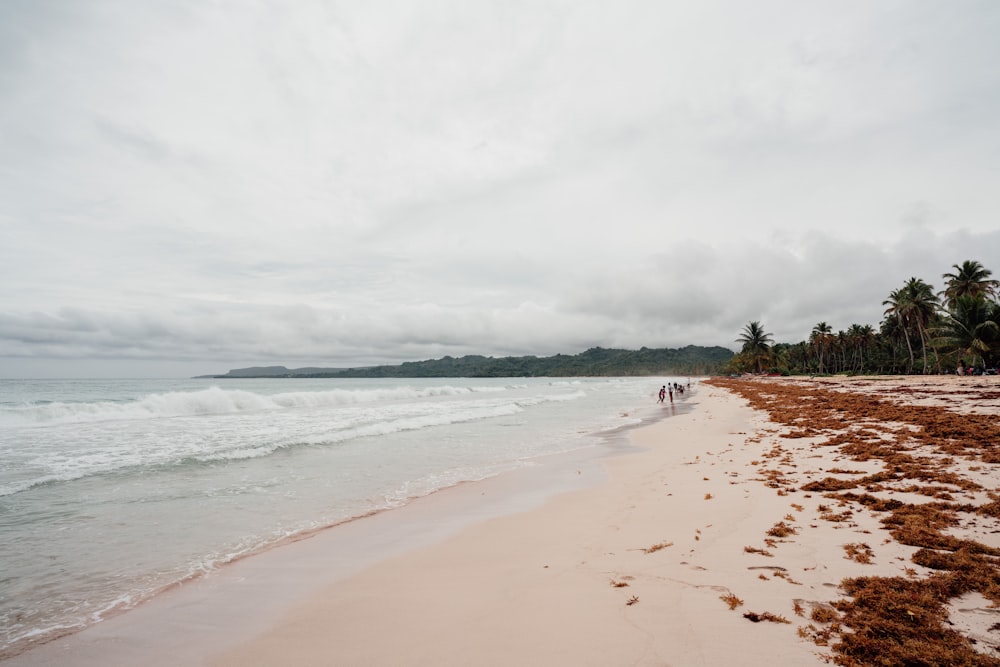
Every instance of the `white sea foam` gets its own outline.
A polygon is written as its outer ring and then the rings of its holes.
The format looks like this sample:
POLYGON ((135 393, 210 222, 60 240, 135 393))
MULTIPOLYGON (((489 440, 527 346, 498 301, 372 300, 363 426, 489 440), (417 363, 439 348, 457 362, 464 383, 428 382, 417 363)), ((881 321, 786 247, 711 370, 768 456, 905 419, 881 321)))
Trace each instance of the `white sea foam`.
POLYGON ((374 389, 338 389, 323 391, 298 391, 266 395, 238 389, 224 389, 214 386, 199 391, 156 393, 125 401, 70 402, 59 401, 0 406, 0 424, 43 424, 145 419, 258 412, 311 407, 338 407, 352 405, 403 401, 441 397, 454 397, 480 393, 501 393, 511 390, 506 386, 460 386, 444 385, 424 387, 404 386, 374 389))

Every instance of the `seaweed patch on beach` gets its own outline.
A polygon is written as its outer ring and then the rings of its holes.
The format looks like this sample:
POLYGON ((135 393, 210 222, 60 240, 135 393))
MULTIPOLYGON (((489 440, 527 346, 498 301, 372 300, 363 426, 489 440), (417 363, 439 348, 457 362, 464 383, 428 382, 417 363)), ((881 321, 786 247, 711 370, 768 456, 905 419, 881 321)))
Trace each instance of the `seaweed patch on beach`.
POLYGON ((756 613, 757 612, 748 611, 742 615, 752 622, 757 623, 764 621, 786 624, 792 623, 785 617, 768 612, 756 613))
MULTIPOLYGON (((716 378, 708 383, 740 395, 779 427, 771 442, 805 443, 803 450, 825 451, 845 464, 809 471, 793 471, 797 486, 791 489, 793 459, 781 445, 760 440, 761 458, 771 462, 756 480, 784 495, 795 492, 820 495, 823 501, 816 509, 825 526, 863 532, 854 521, 862 515, 876 518, 887 541, 844 541, 842 557, 867 568, 879 561, 880 547, 896 545, 894 561, 900 561, 900 576, 861 576, 845 578, 838 586, 846 598, 814 604, 810 624, 799 628, 799 635, 831 650, 833 663, 846 666, 903 664, 940 665, 1000 665, 1000 495, 993 491, 1000 483, 995 466, 1000 460, 1000 392, 993 386, 972 386, 952 378, 924 378, 916 387, 912 378, 889 379, 874 390, 871 383, 847 378, 716 378), (977 632, 963 631, 957 618, 970 596, 983 602, 973 612, 994 622, 977 632)), ((766 532, 780 541, 798 533, 785 519, 766 532)), ((747 553, 761 553, 747 546, 747 553)))
POLYGON ((643 549, 643 553, 650 554, 654 553, 663 549, 673 546, 673 542, 666 541, 655 544, 643 549))
POLYGON ((735 595, 736 594, 729 593, 722 596, 721 595, 721 599, 728 605, 731 610, 734 610, 738 607, 743 605, 744 601, 735 595))

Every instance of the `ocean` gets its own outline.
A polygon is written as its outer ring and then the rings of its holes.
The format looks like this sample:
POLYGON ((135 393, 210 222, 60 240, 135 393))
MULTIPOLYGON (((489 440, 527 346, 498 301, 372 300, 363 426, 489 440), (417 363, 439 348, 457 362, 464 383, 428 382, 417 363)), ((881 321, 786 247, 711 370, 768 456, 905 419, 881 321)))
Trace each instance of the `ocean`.
POLYGON ((300 534, 395 507, 447 487, 530 466, 545 455, 589 449, 597 453, 624 446, 610 434, 666 413, 655 401, 659 386, 680 378, 446 379, 0 380, 0 656, 12 654, 52 636, 80 629, 139 603, 169 587, 300 534))

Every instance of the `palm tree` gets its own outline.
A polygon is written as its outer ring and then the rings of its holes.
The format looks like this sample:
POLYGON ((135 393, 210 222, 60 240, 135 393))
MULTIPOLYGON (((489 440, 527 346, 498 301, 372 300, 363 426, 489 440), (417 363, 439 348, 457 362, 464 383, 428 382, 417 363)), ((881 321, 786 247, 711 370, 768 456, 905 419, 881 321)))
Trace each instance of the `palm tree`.
POLYGON ((850 346, 850 338, 845 330, 840 330, 833 339, 834 343, 834 359, 840 361, 833 372, 840 372, 845 370, 847 366, 847 353, 850 346))
POLYGON ((876 339, 876 333, 872 325, 866 324, 861 327, 857 334, 859 349, 859 370, 864 373, 864 353, 870 350, 876 339))
POLYGON ((907 296, 907 302, 909 318, 916 326, 921 344, 923 359, 923 372, 928 374, 927 347, 931 344, 928 327, 936 321, 939 299, 934 293, 932 286, 920 279, 910 278, 904 286, 907 296))
POLYGON ((864 352, 869 345, 874 334, 874 332, 870 325, 851 324, 846 333, 847 345, 851 350, 851 368, 852 372, 863 372, 864 360, 864 352))
POLYGON ((933 288, 921 279, 912 277, 898 290, 894 290, 882 304, 888 306, 885 312, 885 316, 893 316, 897 318, 903 330, 910 356, 910 371, 912 372, 914 361, 913 349, 910 340, 910 332, 916 330, 921 345, 923 357, 923 372, 927 373, 927 347, 928 343, 927 328, 935 319, 938 299, 933 292, 933 288))
POLYGON ((935 329, 935 333, 945 349, 970 356, 972 365, 976 365, 977 356, 986 366, 992 348, 1000 339, 1000 326, 997 322, 1000 308, 980 295, 963 294, 954 298, 952 308, 935 329))
POLYGON ((818 359, 818 373, 824 373, 824 355, 833 338, 832 333, 832 327, 824 321, 815 325, 810 335, 810 343, 816 351, 818 359))
POLYGON ((762 359, 766 359, 769 355, 770 351, 770 345, 773 341, 770 333, 765 333, 764 329, 759 321, 751 321, 745 326, 744 330, 736 341, 743 344, 741 353, 747 354, 754 363, 758 372, 763 372, 762 359))
POLYGON ((894 328, 902 334, 906 344, 909 356, 909 369, 911 373, 914 362, 914 355, 909 335, 904 318, 905 304, 905 297, 901 288, 890 292, 889 297, 883 301, 883 305, 887 307, 883 314, 888 318, 892 318, 896 321, 897 327, 883 327, 890 330, 894 328))
POLYGON ((946 287, 941 294, 945 299, 946 306, 951 309, 956 299, 962 295, 996 297, 1000 288, 1000 281, 990 279, 992 272, 981 265, 980 261, 966 260, 960 265, 954 264, 955 273, 946 273, 942 276, 946 281, 946 287))

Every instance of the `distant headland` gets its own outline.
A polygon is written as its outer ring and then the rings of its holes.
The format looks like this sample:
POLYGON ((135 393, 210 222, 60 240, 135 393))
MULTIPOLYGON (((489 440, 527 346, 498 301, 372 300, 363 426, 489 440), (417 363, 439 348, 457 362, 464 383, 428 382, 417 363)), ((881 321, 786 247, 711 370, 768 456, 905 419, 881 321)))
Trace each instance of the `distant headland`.
POLYGON ((719 346, 707 347, 690 345, 682 348, 642 348, 638 350, 611 349, 595 347, 576 355, 559 354, 547 357, 528 356, 499 358, 476 355, 469 355, 457 358, 448 356, 438 359, 368 367, 340 368, 311 367, 292 369, 281 366, 265 366, 234 369, 222 374, 196 376, 197 379, 252 378, 406 378, 451 377, 536 377, 710 375, 719 373, 723 365, 735 355, 733 351, 719 346))

